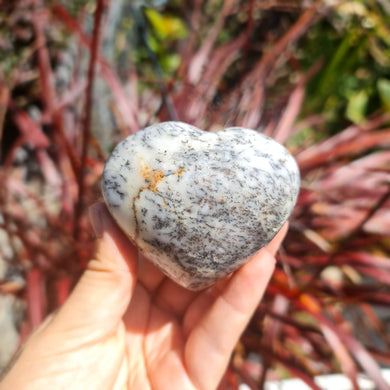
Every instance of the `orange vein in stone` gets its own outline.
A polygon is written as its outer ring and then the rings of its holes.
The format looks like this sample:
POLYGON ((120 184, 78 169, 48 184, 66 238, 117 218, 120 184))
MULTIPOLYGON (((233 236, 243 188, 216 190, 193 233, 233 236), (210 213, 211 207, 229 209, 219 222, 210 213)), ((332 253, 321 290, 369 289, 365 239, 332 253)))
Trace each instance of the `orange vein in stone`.
MULTIPOLYGON (((146 181, 147 181, 149 185, 148 186, 141 189, 141 191, 145 190, 152 190, 153 192, 157 192, 158 190, 157 186, 163 179, 166 176, 162 170, 154 170, 147 166, 143 160, 140 160, 140 170, 141 174, 146 181)), ((183 168, 181 168, 177 171, 172 174, 181 175, 183 172, 183 168)))
POLYGON ((164 176, 164 172, 160 170, 153 170, 144 164, 144 163, 141 159, 141 166, 140 168, 141 174, 146 181, 148 182, 149 186, 143 189, 148 189, 154 191, 155 193, 158 189, 157 190, 157 185, 162 181, 164 176))

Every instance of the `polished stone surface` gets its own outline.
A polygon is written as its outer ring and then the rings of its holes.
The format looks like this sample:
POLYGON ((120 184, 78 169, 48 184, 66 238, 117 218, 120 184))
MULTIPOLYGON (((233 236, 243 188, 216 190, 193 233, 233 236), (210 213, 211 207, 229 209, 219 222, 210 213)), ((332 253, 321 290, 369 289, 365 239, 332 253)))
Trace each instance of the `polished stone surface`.
POLYGON ((179 122, 164 122, 144 129, 122 141, 113 151, 104 168, 102 183, 103 195, 109 210, 121 228, 148 258, 169 277, 185 287, 196 290, 207 286, 230 273, 246 262, 255 252, 266 245, 276 234, 288 218, 296 202, 300 182, 298 169, 294 159, 283 146, 255 131, 237 127, 229 128, 215 133, 205 132, 187 124, 179 122))

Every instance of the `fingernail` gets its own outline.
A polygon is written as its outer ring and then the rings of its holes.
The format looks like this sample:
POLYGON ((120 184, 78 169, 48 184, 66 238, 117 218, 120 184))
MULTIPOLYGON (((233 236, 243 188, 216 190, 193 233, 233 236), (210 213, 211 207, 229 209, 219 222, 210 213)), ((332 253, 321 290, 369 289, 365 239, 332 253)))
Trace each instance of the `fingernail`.
POLYGON ((101 204, 97 203, 90 206, 89 211, 89 216, 91 224, 95 234, 96 238, 101 238, 103 235, 103 223, 102 216, 103 218, 101 204))

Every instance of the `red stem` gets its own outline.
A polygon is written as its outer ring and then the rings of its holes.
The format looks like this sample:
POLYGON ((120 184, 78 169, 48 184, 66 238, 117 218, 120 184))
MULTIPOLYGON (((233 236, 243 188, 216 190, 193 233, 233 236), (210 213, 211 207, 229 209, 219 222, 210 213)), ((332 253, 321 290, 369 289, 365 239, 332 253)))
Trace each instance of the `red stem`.
MULTIPOLYGON (((97 55, 97 60, 103 77, 110 88, 115 98, 118 109, 126 124, 129 130, 129 132, 134 133, 139 130, 136 115, 136 107, 129 103, 121 86, 119 81, 111 69, 109 64, 104 59, 97 55)), ((79 25, 65 9, 60 5, 56 4, 52 6, 53 11, 57 16, 69 29, 71 31, 76 33, 80 39, 80 43, 88 48, 92 51, 92 44, 87 36, 81 29, 79 25)))
POLYGON ((43 319, 44 308, 43 295, 41 289, 43 285, 42 280, 42 275, 39 269, 32 269, 27 276, 27 300, 28 314, 31 330, 37 328, 41 323, 43 319))
POLYGON ((88 81, 86 91, 84 114, 82 126, 83 128, 81 158, 81 165, 77 179, 79 192, 75 211, 74 230, 74 238, 76 239, 80 238, 81 228, 80 220, 83 212, 85 187, 84 177, 88 154, 88 145, 90 140, 91 130, 90 132, 91 120, 91 111, 93 96, 93 84, 95 76, 101 38, 101 28, 103 15, 106 7, 106 0, 98 0, 94 18, 94 26, 93 31, 91 52, 88 73, 88 81))

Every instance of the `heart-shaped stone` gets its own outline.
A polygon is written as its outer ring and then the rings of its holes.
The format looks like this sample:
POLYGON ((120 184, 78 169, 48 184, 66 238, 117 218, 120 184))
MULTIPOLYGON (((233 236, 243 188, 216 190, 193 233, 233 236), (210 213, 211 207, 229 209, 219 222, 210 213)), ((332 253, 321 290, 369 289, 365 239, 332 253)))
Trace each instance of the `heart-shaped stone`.
POLYGON ((218 132, 205 132, 182 122, 164 122, 146 128, 122 141, 113 151, 104 167, 102 185, 104 199, 110 212, 121 228, 150 261, 176 282, 189 289, 196 290, 206 287, 240 267, 257 251, 270 242, 288 218, 296 202, 300 184, 299 173, 295 160, 284 147, 271 139, 255 131, 238 127, 229 128, 218 132))

